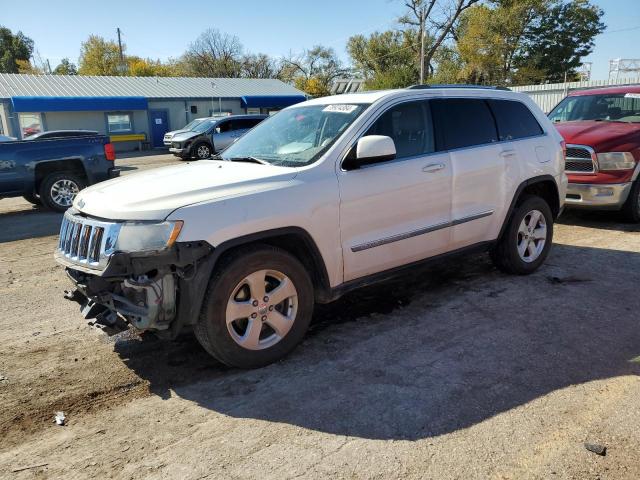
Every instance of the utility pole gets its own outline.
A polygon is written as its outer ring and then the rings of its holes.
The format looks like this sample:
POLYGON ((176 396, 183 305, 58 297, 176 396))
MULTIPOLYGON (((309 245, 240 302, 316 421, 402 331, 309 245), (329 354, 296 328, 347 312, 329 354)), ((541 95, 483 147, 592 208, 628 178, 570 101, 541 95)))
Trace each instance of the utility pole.
POLYGON ((118 26, 117 31, 118 40, 119 54, 119 61, 118 70, 122 75, 126 74, 127 70, 127 66, 124 59, 123 48, 122 44, 121 37, 122 32, 118 26))
POLYGON ((420 12, 420 30, 419 28, 421 38, 420 59, 420 84, 424 84, 424 68, 425 34, 425 7, 423 6, 420 12))
POLYGON ((46 73, 51 74, 52 74, 52 72, 50 64, 49 59, 47 59, 46 62, 48 72, 46 73))

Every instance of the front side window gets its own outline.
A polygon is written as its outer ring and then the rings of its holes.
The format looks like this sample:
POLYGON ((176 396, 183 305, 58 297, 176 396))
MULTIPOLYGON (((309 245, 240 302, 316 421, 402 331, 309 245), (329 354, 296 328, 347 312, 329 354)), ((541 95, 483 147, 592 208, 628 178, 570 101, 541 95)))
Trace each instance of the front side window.
POLYGON ((30 136, 43 131, 41 113, 19 113, 19 121, 22 138, 26 138, 30 136))
POLYGON ((501 100, 489 100, 489 104, 494 114, 498 128, 499 138, 502 141, 530 137, 543 134, 543 130, 529 109, 523 104, 517 101, 501 100))
POLYGON ((447 150, 491 143, 498 141, 498 136, 493 116, 485 100, 479 99, 451 98, 453 99, 435 99, 431 101, 432 109, 438 142, 438 150, 447 150))
POLYGON ((227 160, 237 158, 254 158, 275 165, 297 167, 308 165, 318 160, 368 106, 364 104, 323 104, 319 105, 296 106, 284 110, 260 123, 222 153, 221 157, 227 160))
POLYGON ((640 93, 622 93, 620 94, 582 95, 567 97, 560 102, 549 114, 549 118, 554 122, 577 121, 583 121, 587 120, 596 121, 607 121, 631 123, 640 123, 640 93))
POLYGON ((429 153, 434 151, 434 142, 431 121, 427 102, 422 101, 414 101, 400 104, 392 107, 378 118, 365 135, 382 135, 390 137, 394 140, 397 159, 429 153))
POLYGON ((109 113, 107 115, 108 133, 114 134, 115 133, 125 133, 130 132, 133 130, 131 114, 127 113, 109 113))

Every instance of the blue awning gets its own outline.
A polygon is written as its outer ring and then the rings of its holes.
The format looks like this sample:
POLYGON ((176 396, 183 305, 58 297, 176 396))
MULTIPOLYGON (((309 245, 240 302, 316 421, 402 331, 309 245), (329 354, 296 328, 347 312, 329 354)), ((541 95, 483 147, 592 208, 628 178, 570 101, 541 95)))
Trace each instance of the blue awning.
POLYGON ((243 108, 283 108, 306 100, 305 95, 289 95, 285 96, 241 96, 241 104, 243 108))
POLYGON ((147 98, 143 97, 47 97, 25 96, 11 97, 14 112, 42 112, 65 111, 107 111, 130 110, 146 110, 148 106, 147 98))

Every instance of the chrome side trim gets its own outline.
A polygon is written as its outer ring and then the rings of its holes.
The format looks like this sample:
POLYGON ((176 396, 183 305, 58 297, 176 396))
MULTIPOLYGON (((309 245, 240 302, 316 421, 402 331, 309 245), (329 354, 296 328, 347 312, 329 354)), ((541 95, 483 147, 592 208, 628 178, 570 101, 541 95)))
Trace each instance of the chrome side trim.
POLYGON ((351 251, 355 253, 387 244, 422 235, 468 222, 492 215, 495 211, 491 210, 489 211, 483 212, 464 217, 454 220, 440 223, 426 227, 395 235, 372 241, 356 245, 351 247, 351 251))

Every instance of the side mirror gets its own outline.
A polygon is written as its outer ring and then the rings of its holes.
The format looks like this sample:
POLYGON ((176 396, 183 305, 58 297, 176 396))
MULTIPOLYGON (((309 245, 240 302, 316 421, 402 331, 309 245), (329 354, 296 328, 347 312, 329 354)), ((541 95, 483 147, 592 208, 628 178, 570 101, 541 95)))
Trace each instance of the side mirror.
POLYGON ((348 170, 358 169, 363 166, 387 161, 395 159, 396 155, 396 149, 393 139, 387 136, 375 135, 368 135, 360 138, 355 146, 349 153, 343 162, 343 169, 348 170))

